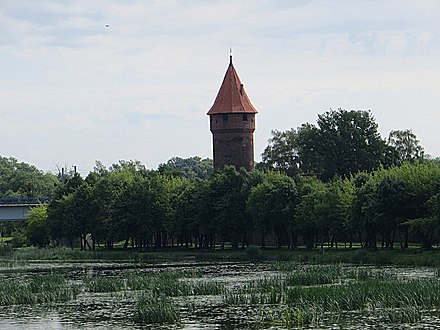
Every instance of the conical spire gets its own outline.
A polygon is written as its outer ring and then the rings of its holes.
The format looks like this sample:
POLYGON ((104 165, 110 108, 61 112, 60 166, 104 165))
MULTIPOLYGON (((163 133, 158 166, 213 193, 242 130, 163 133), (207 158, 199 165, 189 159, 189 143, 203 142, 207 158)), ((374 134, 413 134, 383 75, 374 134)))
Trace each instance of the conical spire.
POLYGON ((244 85, 242 84, 234 67, 232 61, 232 55, 230 55, 230 62, 221 86, 213 105, 207 114, 209 115, 235 113, 257 113, 257 111, 251 103, 244 89, 244 85))

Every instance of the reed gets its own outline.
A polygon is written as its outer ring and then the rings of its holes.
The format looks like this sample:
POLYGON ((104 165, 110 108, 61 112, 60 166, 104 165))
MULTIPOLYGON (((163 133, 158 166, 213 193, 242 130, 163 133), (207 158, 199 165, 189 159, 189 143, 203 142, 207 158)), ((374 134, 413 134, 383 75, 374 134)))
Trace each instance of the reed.
POLYGON ((170 300, 165 297, 157 297, 151 296, 143 295, 139 297, 136 306, 135 314, 134 318, 135 322, 142 324, 174 324, 180 322, 180 315, 177 309, 170 300))
POLYGON ((266 316, 266 320, 273 325, 287 327, 287 328, 298 327, 311 326, 315 327, 323 324, 324 313, 320 307, 315 305, 311 305, 309 306, 303 306, 294 308, 290 307, 287 307, 271 313, 270 315, 266 316))
POLYGON ((125 281, 121 277, 113 276, 95 276, 90 278, 86 278, 84 281, 86 291, 91 292, 116 292, 125 289, 125 281))
POLYGON ((19 279, 10 280, 0 279, 0 305, 19 305, 28 304, 51 303, 67 301, 75 298, 79 293, 79 287, 67 282, 62 276, 51 274, 50 275, 38 276, 34 276, 27 280, 17 280, 19 279))
POLYGON ((413 323, 420 322, 422 318, 422 312, 420 307, 416 305, 407 305, 400 308, 383 308, 379 309, 373 313, 373 316, 376 316, 379 322, 383 323, 396 324, 409 323, 413 323))
POLYGON ((305 268, 301 271, 298 270, 294 272, 288 274, 286 278, 286 286, 306 286, 322 284, 330 284, 339 279, 343 276, 342 266, 338 265, 333 265, 331 266, 325 266, 309 267, 305 268))
POLYGON ((191 295, 220 295, 224 293, 226 289, 224 283, 223 283, 216 281, 194 281, 196 282, 187 283, 190 287, 191 295))
POLYGON ((323 307, 326 311, 332 311, 336 307, 341 310, 357 310, 374 307, 387 308, 399 308, 404 307, 410 304, 425 307, 440 307, 440 297, 438 293, 440 289, 440 282, 431 280, 423 280, 405 281, 399 280, 389 281, 377 280, 373 279, 367 281, 330 286, 298 287, 289 288, 286 293, 286 303, 293 305, 300 303, 318 304, 323 307))

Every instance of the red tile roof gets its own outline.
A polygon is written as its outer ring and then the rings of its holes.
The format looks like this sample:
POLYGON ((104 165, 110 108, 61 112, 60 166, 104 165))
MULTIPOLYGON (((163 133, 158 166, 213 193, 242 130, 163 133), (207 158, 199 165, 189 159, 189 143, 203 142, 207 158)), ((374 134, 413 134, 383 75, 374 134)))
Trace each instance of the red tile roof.
POLYGON ((207 114, 209 115, 233 113, 257 113, 257 111, 251 103, 247 95, 235 69, 232 63, 232 57, 231 55, 229 65, 221 86, 213 105, 207 114))

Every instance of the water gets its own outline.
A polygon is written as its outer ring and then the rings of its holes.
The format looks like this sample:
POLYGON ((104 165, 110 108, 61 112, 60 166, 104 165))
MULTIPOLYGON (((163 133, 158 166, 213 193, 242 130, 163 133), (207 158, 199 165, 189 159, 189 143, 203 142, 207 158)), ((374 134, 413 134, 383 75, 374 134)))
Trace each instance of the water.
MULTIPOLYGON (((133 321, 137 292, 93 293, 83 291, 76 300, 48 305, 0 306, 0 329, 42 329, 46 330, 57 329, 163 329, 285 329, 281 324, 268 324, 264 317, 281 307, 274 305, 262 305, 226 306, 222 295, 212 296, 199 296, 171 297, 172 302, 178 307, 182 320, 181 325, 163 325, 140 326, 133 321)), ((198 266, 192 264, 175 266, 168 264, 152 266, 126 263, 40 263, 36 264, 29 263, 11 267, 0 267, 0 276, 4 278, 19 278, 24 280, 36 273, 45 275, 51 273, 61 274, 75 283, 80 283, 88 276, 123 276, 131 272, 155 273, 164 268, 176 270, 189 270, 199 269, 203 274, 203 280, 222 282, 229 288, 239 288, 251 280, 263 277, 283 276, 284 272, 273 271, 270 263, 251 264, 247 263, 206 264, 198 266)), ((440 329, 439 311, 423 311, 420 322, 408 324, 386 324, 381 321, 381 311, 359 312, 345 312, 334 320, 329 320, 319 325, 319 329, 440 329)), ((400 279, 434 278, 434 270, 427 268, 395 268, 387 267, 380 270, 396 273, 400 279)), ((189 278, 184 281, 198 281, 200 278, 189 278)), ((317 326, 307 326, 302 329, 313 329, 317 326)))

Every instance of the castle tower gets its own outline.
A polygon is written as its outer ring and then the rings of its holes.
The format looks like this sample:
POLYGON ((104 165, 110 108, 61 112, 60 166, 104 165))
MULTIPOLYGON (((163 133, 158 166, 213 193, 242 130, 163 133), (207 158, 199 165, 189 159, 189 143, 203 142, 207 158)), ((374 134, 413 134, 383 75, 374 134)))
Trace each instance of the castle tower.
POLYGON ((233 165, 238 169, 243 167, 247 170, 252 170, 254 167, 254 154, 253 133, 255 130, 255 116, 257 111, 251 103, 232 63, 232 56, 230 56, 230 63, 217 96, 212 107, 207 113, 210 117, 210 129, 213 135, 213 147, 214 169, 218 170, 222 169, 225 165, 233 165))

